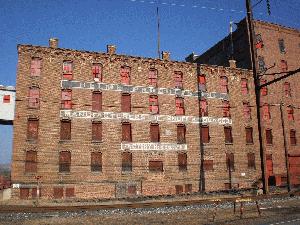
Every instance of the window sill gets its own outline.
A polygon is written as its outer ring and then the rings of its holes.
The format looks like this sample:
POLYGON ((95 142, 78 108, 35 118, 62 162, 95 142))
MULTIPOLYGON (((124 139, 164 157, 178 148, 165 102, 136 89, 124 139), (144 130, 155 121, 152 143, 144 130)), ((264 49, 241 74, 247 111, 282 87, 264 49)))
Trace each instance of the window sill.
POLYGON ((27 142, 34 144, 37 144, 37 140, 35 139, 26 139, 26 143, 27 142))
POLYGON ((90 172, 94 175, 97 175, 102 174, 102 170, 100 171, 92 171, 90 172))
POLYGON ((34 176, 38 173, 36 172, 26 172, 25 171, 24 176, 34 176))
POLYGON ((273 147, 273 144, 266 144, 266 146, 271 147, 273 147))
POLYGON ((96 140, 92 140, 91 143, 94 144, 100 144, 104 142, 102 140, 98 141, 96 140))
POLYGON ((28 107, 30 106, 26 107, 29 109, 27 110, 39 110, 41 108, 37 107, 28 107))
POLYGON ((253 141, 252 143, 246 143, 246 145, 254 145, 253 141))
POLYGON ((121 171, 122 176, 123 175, 127 175, 132 174, 132 171, 121 171))
POLYGON ((70 176, 71 174, 71 172, 58 172, 59 175, 63 175, 70 176))
POLYGON ((233 145, 233 142, 229 142, 227 144, 225 141, 225 145, 233 145))
POLYGON ((177 144, 181 145, 188 144, 186 142, 177 142, 177 144))
POLYGON ((63 144, 64 143, 71 143, 71 140, 59 140, 59 143, 63 144))
POLYGON ((188 171, 189 170, 185 169, 180 170, 179 168, 179 172, 182 173, 187 173, 188 171))

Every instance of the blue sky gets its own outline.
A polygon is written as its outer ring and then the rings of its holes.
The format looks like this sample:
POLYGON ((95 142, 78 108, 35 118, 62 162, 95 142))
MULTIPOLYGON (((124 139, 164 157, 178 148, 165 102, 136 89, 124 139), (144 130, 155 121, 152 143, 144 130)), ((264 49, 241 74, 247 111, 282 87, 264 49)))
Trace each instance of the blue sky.
MULTIPOLYGON (((230 21, 239 22, 245 15, 245 0, 131 0, 65 0, 61 1, 55 0, 0 0, 0 85, 15 85, 17 60, 17 44, 27 44, 47 46, 49 37, 59 37, 59 47, 66 48, 105 52, 107 44, 117 44, 117 53, 139 56, 152 57, 157 57, 156 7, 159 6, 161 25, 161 50, 171 51, 171 59, 181 61, 192 52, 199 53, 203 52, 219 40, 228 34, 230 21)), ((300 2, 296 0, 270 0, 271 6, 271 16, 267 15, 266 4, 264 0, 253 9, 255 18, 272 22, 300 29, 300 2)), ((0 163, 8 163, 11 159, 13 127, 0 125, 0 163)), ((254 5, 259 0, 251 0, 254 5)))

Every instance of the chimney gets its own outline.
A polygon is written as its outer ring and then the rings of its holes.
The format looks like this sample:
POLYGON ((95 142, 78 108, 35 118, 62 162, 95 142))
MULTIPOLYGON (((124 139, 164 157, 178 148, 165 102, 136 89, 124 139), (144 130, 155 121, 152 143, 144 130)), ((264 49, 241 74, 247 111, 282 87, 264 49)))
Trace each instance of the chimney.
POLYGON ((107 53, 111 55, 114 54, 115 54, 116 50, 116 46, 114 45, 107 45, 107 53))
POLYGON ((229 67, 232 68, 236 68, 236 60, 230 59, 229 62, 229 67))
POLYGON ((164 52, 163 50, 162 55, 162 60, 166 60, 169 61, 170 59, 170 52, 164 52))
POLYGON ((49 41, 49 47, 52 48, 58 48, 58 38, 50 38, 49 41))

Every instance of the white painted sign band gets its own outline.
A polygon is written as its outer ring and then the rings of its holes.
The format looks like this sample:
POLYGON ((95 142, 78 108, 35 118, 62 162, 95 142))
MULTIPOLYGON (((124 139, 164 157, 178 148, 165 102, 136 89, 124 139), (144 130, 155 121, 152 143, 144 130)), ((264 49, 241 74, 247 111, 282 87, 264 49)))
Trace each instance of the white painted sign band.
POLYGON ((166 151, 171 150, 169 151, 185 150, 186 152, 187 148, 187 144, 168 143, 121 143, 121 150, 129 150, 144 151, 151 150, 162 151, 166 151))

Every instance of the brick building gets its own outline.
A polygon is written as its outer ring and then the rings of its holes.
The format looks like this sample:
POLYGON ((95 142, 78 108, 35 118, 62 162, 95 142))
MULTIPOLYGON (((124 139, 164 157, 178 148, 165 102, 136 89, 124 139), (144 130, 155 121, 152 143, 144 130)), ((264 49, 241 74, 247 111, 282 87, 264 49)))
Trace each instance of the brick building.
POLYGON ((50 47, 26 45, 18 45, 18 66, 16 90, 16 111, 14 123, 14 143, 12 169, 13 197, 23 199, 34 198, 39 194, 43 198, 106 198, 173 194, 187 192, 222 190, 230 188, 248 188, 261 176, 256 117, 254 108, 255 102, 252 74, 250 70, 202 65, 192 63, 171 61, 168 53, 164 51, 162 60, 115 54, 116 47, 111 45, 107 47, 107 53, 92 52, 58 48, 58 39, 49 39, 50 47))
POLYGON ((15 106, 15 88, 12 86, 6 86, 0 85, 0 124, 6 125, 10 125, 13 123, 15 106))
MULTIPOLYGON (((270 185, 284 185, 287 181, 287 173, 284 138, 285 137, 291 181, 293 185, 300 185, 300 149, 298 144, 300 129, 300 95, 299 72, 289 77, 262 89, 261 92, 261 106, 263 130, 263 139, 266 156, 266 172, 270 185), (280 103, 282 105, 283 121, 281 119, 280 103)), ((288 71, 297 70, 300 66, 299 55, 300 57, 300 31, 295 29, 262 21, 254 20, 254 29, 256 36, 256 45, 258 72, 261 77, 261 84, 283 75, 288 71)), ((186 58, 187 61, 215 65, 227 66, 229 57, 235 59, 237 67, 248 69, 252 68, 249 42, 248 25, 245 18, 237 24, 237 29, 233 32, 232 37, 233 48, 232 48, 230 35, 226 37, 204 53, 199 56, 192 54, 186 58)))

